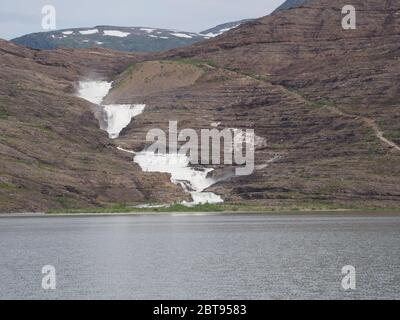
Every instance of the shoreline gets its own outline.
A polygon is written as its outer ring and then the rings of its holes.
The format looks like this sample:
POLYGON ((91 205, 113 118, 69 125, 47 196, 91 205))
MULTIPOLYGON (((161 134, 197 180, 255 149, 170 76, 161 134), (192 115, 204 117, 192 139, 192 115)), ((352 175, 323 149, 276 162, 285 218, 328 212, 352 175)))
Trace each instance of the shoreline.
POLYGON ((192 212, 169 212, 147 211, 124 212, 84 213, 47 213, 43 212, 19 213, 0 213, 0 218, 41 218, 46 217, 50 218, 59 217, 112 217, 157 216, 216 216, 251 215, 290 216, 314 216, 319 215, 335 217, 335 216, 364 217, 400 217, 400 210, 361 210, 357 210, 340 209, 336 210, 302 210, 292 211, 288 210, 276 211, 238 211, 192 212))

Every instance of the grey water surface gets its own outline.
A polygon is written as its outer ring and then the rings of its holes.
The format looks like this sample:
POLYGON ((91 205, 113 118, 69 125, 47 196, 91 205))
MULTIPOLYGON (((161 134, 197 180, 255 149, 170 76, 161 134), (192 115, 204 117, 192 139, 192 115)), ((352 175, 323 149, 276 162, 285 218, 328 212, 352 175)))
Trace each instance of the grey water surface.
POLYGON ((232 215, 157 215, 78 217, 0 217, 0 299, 400 299, 400 216, 337 214, 316 214, 310 215, 298 213, 294 215, 270 215, 266 214, 232 215), (342 287, 342 267, 350 264, 356 268, 356 289, 345 291, 342 287), (47 264, 56 268, 56 290, 46 290, 42 289, 42 268, 47 264))

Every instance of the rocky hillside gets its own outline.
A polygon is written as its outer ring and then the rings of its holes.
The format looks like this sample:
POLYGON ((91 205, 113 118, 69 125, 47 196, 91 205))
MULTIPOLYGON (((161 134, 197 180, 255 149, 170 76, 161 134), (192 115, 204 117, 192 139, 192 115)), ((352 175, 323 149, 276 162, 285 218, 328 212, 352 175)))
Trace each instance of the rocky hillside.
POLYGON ((48 52, 40 52, 27 49, 5 41, 0 42, 0 212, 27 212, 61 208, 98 206, 102 204, 114 204, 150 201, 156 199, 183 199, 179 192, 181 189, 170 183, 167 175, 144 174, 139 170, 130 170, 133 166, 131 158, 116 150, 111 144, 105 132, 99 130, 99 125, 93 114, 93 105, 75 96, 77 80, 89 75, 100 78, 107 77, 120 73, 136 56, 103 50, 59 50, 48 52))
MULTIPOLYGON (((399 61, 400 24, 398 18, 400 5, 397 1, 359 0, 352 3, 358 9, 357 30, 343 30, 341 24, 341 8, 348 3, 344 1, 315 0, 302 7, 280 12, 243 25, 215 39, 157 56, 153 59, 196 65, 205 72, 193 85, 141 95, 133 91, 130 97, 126 96, 127 88, 121 94, 121 102, 144 101, 150 106, 137 122, 126 129, 120 141, 128 147, 137 148, 137 141, 143 141, 144 132, 153 126, 166 127, 166 119, 177 119, 185 127, 198 128, 210 126, 213 122, 221 122, 220 127, 254 128, 258 136, 266 139, 268 146, 259 146, 256 153, 256 164, 258 169, 254 175, 225 181, 212 189, 229 201, 265 204, 305 203, 312 207, 327 204, 347 207, 358 206, 400 206, 400 121, 398 80, 400 76, 399 61), (279 161, 267 163, 274 155, 280 155, 279 161)), ((112 93, 114 99, 118 100, 118 86, 112 93)))
MULTIPOLYGON (((259 138, 256 147, 256 169, 254 174, 223 181, 212 187, 212 191, 222 196, 226 202, 266 206, 319 208, 324 207, 400 207, 400 114, 399 110, 400 50, 400 3, 390 0, 354 0, 353 5, 358 9, 357 30, 343 30, 341 26, 341 8, 348 2, 340 0, 313 0, 304 6, 281 12, 245 24, 213 39, 167 52, 141 55, 122 53, 101 49, 79 50, 66 49, 41 52, 20 47, 7 42, 0 42, 0 211, 43 210, 47 209, 95 206, 107 204, 175 201, 184 197, 181 188, 170 183, 167 175, 142 172, 132 161, 132 155, 116 150, 116 145, 140 152, 146 145, 145 136, 150 128, 167 128, 169 120, 178 120, 179 128, 253 128, 259 138), (113 88, 105 99, 107 103, 146 103, 146 110, 123 130, 117 140, 110 141, 105 133, 99 130, 90 103, 74 96, 77 81, 87 76, 115 81, 113 88)), ((218 166, 214 176, 223 176, 231 167, 218 166)))

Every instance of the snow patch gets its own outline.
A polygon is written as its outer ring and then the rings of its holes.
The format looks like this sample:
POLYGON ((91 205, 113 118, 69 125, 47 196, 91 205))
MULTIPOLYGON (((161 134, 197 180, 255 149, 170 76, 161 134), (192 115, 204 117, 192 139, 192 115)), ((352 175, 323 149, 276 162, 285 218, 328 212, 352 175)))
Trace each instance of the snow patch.
POLYGON ((126 37, 131 34, 128 32, 123 32, 116 30, 104 30, 103 33, 106 37, 107 36, 121 37, 126 37))
POLYGON ((66 31, 62 32, 64 35, 71 35, 75 32, 71 31, 66 31))
POLYGON ((140 28, 141 31, 146 31, 144 32, 151 33, 153 32, 157 29, 147 28, 140 28))
POLYGON ((87 30, 79 31, 80 34, 85 35, 89 35, 98 33, 100 31, 97 29, 89 29, 91 30, 87 30))
POLYGON ((224 33, 236 28, 240 26, 242 24, 238 24, 229 28, 220 29, 217 33, 215 33, 211 32, 207 34, 203 34, 204 38, 205 37, 211 38, 216 37, 223 34, 224 33))
POLYGON ((243 144, 243 143, 247 144, 251 144, 254 149, 258 147, 260 148, 262 147, 266 147, 267 145, 267 141, 265 138, 255 135, 254 135, 252 140, 251 137, 247 136, 243 130, 235 128, 228 128, 233 132, 234 138, 234 146, 233 144, 234 149, 239 150, 237 151, 242 150, 243 144))
POLYGON ((172 33, 170 34, 176 37, 183 38, 188 38, 192 39, 192 36, 182 33, 172 33))

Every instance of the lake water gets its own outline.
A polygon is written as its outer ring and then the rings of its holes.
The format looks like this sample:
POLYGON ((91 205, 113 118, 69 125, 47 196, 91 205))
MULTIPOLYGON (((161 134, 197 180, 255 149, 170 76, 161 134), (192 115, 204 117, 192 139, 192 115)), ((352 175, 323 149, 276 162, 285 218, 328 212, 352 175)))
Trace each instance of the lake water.
POLYGON ((375 299, 400 298, 400 217, 393 216, 315 215, 261 215, 177 215, 90 217, 48 217, 0 218, 0 298, 5 299, 91 299, 320 299, 375 299), (41 288, 42 277, 41 270, 44 265, 53 265, 56 269, 57 290, 47 291, 41 288), (356 291, 343 291, 341 270, 346 264, 356 267, 356 291))

